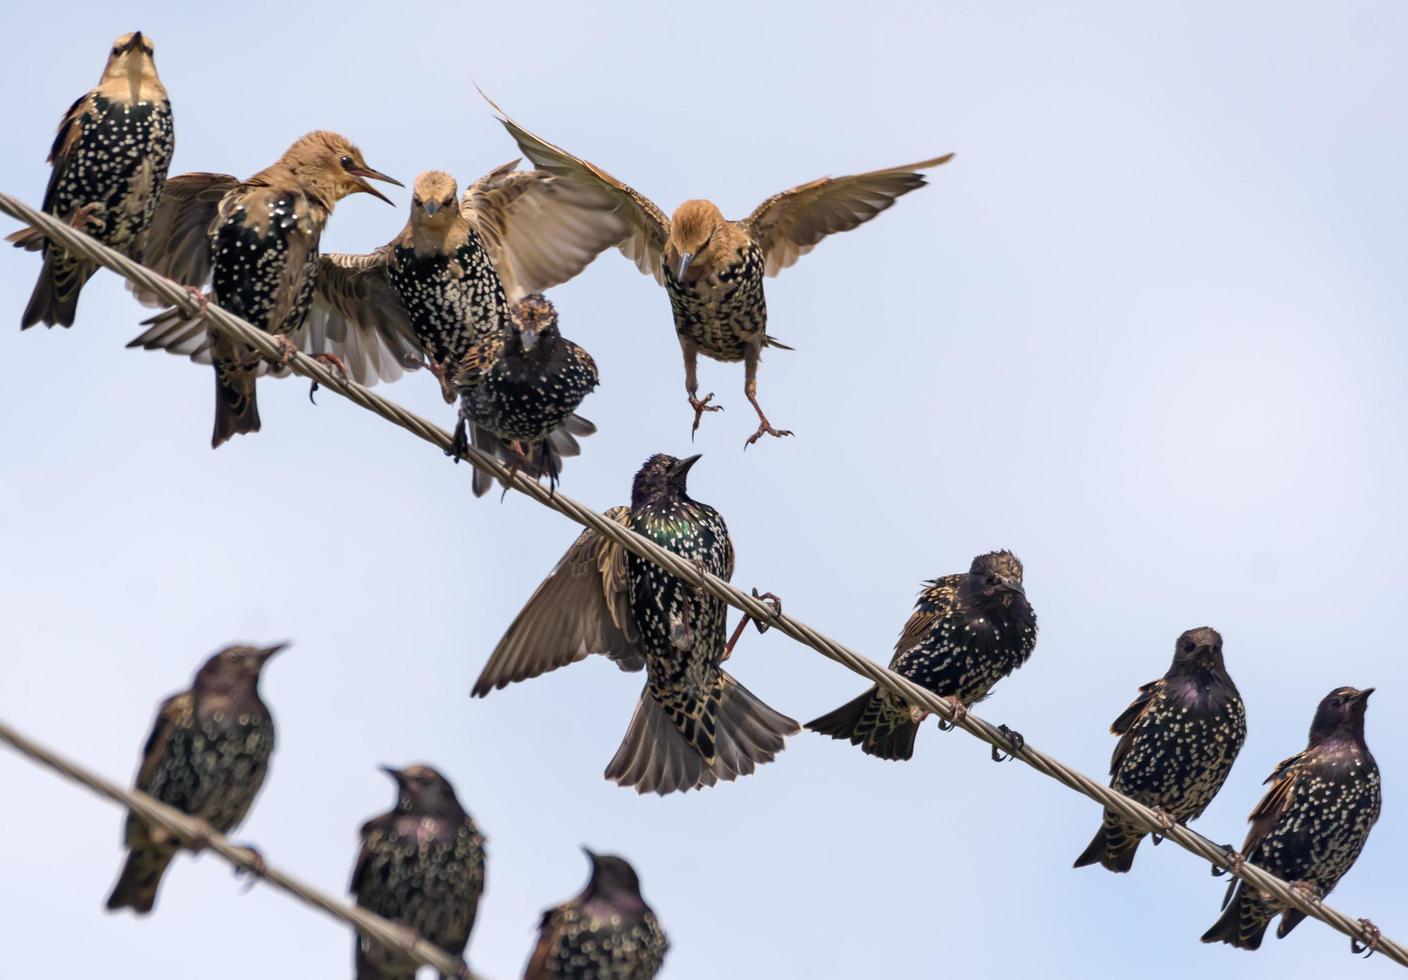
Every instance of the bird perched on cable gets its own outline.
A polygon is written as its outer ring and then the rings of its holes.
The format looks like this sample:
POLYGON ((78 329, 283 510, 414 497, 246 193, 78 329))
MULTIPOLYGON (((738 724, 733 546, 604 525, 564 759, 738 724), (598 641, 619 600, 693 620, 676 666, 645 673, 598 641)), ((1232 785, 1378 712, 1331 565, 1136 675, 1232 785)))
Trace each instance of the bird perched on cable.
MULTIPOLYGON (((1221 635, 1215 629, 1204 627, 1187 631, 1178 638, 1171 666, 1163 677, 1140 687, 1140 695, 1111 725, 1111 733, 1121 736, 1111 759, 1111 787, 1160 812, 1169 824, 1185 824, 1201 815, 1223 785, 1244 742, 1246 731, 1245 709, 1238 690, 1228 674, 1223 659, 1221 635)), ((1098 863, 1112 872, 1129 872, 1144 831, 1123 821, 1117 814, 1107 810, 1092 842, 1075 861, 1075 868, 1098 863)))
MULTIPOLYGON (((279 339, 285 364, 298 348, 334 361, 359 381, 396 378, 409 361, 417 361, 415 337, 404 317, 376 302, 375 285, 319 257, 319 239, 336 203, 348 195, 365 192, 390 203, 368 180, 400 183, 368 166, 360 150, 339 134, 317 130, 297 140, 276 163, 243 182, 226 174, 192 173, 170 179, 147 238, 146 265, 192 289, 210 280, 215 303, 279 339), (353 295, 362 301, 353 309, 338 300, 353 295), (324 275, 336 284, 319 292, 318 283, 324 275)), ((191 318, 174 308, 148 321, 150 328, 127 346, 165 349, 215 366, 217 400, 212 446, 217 447, 234 435, 260 430, 255 378, 269 368, 258 352, 205 327, 203 313, 191 318)))
POLYGON ((890 207, 897 198, 926 184, 921 171, 949 162, 950 154, 906 165, 838 178, 822 178, 770 197, 743 221, 726 220, 716 205, 706 200, 687 200, 669 217, 654 203, 605 171, 522 128, 488 100, 523 152, 538 168, 611 201, 631 227, 619 246, 622 252, 666 288, 685 362, 685 383, 697 430, 704 412, 719 410, 711 394, 698 398, 696 364, 699 353, 724 362, 745 362, 745 394, 759 417, 759 426, 746 443, 750 445, 766 434, 778 437, 792 433, 772 427, 756 398, 756 371, 764 347, 790 348, 768 335, 763 277, 776 275, 830 234, 851 230, 890 207))
MULTIPOLYGON (((143 752, 135 788, 227 835, 242 822, 264 782, 275 743, 275 724, 257 689, 261 673, 268 660, 288 645, 282 643, 267 647, 232 645, 211 656, 198 671, 190 689, 167 698, 162 704, 143 752)), ((107 902, 107 909, 131 908, 137 915, 151 912, 162 876, 182 844, 170 833, 130 815, 126 824, 125 841, 129 854, 117 884, 107 902)))
MULTIPOLYGON (((449 781, 430 766, 416 765, 404 769, 382 768, 397 783, 397 800, 391 811, 367 822, 361 829, 362 846, 350 885, 358 906, 413 930, 416 935, 451 954, 462 956, 473 927, 485 877, 485 839, 459 802, 449 781)), ((356 980, 415 980, 417 963, 359 934, 355 945, 356 980)))
MULTIPOLYGON (((726 641, 726 604, 590 531, 583 532, 527 603, 492 654, 473 689, 475 697, 601 652, 629 672, 647 668, 647 682, 623 742, 605 772, 606 778, 643 793, 685 791, 751 773, 757 764, 771 761, 797 729, 796 722, 773 710, 720 668, 731 652, 726 641)), ((680 459, 657 453, 635 475, 630 506, 611 508, 605 516, 719 577, 731 579, 735 552, 723 519, 712 507, 694 500, 686 493, 686 476, 699 457, 680 459)))
MULTIPOLYGON (((1291 883, 1318 898, 1328 894, 1357 859, 1382 808, 1380 772, 1365 740, 1364 720, 1367 701, 1373 690, 1341 687, 1328 694, 1319 704, 1310 731, 1307 749, 1281 762, 1267 781, 1273 785, 1249 817, 1251 827, 1239 858, 1291 883)), ((1282 916, 1276 935, 1282 939, 1306 916, 1303 912, 1276 902, 1238 879, 1228 889, 1221 918, 1201 937, 1203 942, 1221 942, 1250 951, 1259 948, 1268 924, 1278 913, 1282 916)))
MULTIPOLYGON (((42 209, 130 258, 140 259, 145 235, 159 200, 175 145, 170 103, 153 61, 154 42, 139 31, 122 35, 114 42, 98 86, 74 102, 62 120, 48 159, 53 167, 42 209)), ((21 322, 22 329, 37 324, 72 326, 80 292, 97 267, 48 243, 42 233, 30 227, 8 236, 15 246, 45 253, 43 268, 21 322)))
MULTIPOLYGON (((513 160, 473 183, 460 199, 456 181, 448 173, 430 170, 416 177, 408 223, 391 243, 367 255, 332 254, 327 261, 357 276, 347 283, 365 291, 364 281, 376 279, 378 302, 393 302, 395 317, 410 322, 426 361, 439 380, 447 403, 461 396, 474 444, 537 477, 556 475, 561 456, 576 454, 575 436, 589 435, 595 426, 572 413, 595 384, 595 368, 584 350, 557 336, 554 314, 550 337, 545 332, 552 307, 534 294, 571 278, 625 234, 626 226, 610 204, 539 171, 517 171, 513 160), (502 354, 515 366, 492 372, 502 354), (525 388, 521 371, 535 371, 534 384, 525 388), (545 342, 534 352, 519 353, 540 336, 545 342), (517 453, 507 444, 519 441, 532 443, 517 453)), ((344 308, 356 309, 357 295, 327 297, 344 308)), ((475 493, 487 491, 489 478, 476 474, 475 493)), ((332 280, 320 280, 320 290, 327 292, 332 280)))
POLYGON ((628 861, 613 855, 598 855, 583 848, 592 865, 591 879, 581 893, 573 899, 544 912, 540 926, 540 936, 524 975, 524 980, 651 980, 660 969, 670 944, 651 907, 641 898, 639 878, 628 861))
MULTIPOLYGON (((968 706, 985 698, 996 683, 1023 665, 1032 653, 1037 637, 1037 619, 1023 589, 1023 566, 1013 553, 1004 550, 976 556, 966 574, 951 575, 927 582, 896 645, 890 668, 950 702, 960 717, 968 706)), ((806 724, 808 729, 839 739, 847 739, 868 754, 893 761, 911 759, 917 730, 926 713, 894 694, 875 687, 832 712, 806 724)), ((1008 731, 1008 740, 1020 745, 1020 735, 1008 731)))

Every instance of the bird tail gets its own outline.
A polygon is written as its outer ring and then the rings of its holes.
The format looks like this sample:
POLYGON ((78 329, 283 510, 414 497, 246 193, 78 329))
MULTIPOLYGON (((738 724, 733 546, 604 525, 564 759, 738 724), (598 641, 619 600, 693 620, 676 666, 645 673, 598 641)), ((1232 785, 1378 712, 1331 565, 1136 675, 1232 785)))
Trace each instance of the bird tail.
POLYGON ((730 781, 753 772, 756 766, 773 760, 785 745, 785 737, 799 731, 796 722, 768 706, 722 670, 704 712, 698 716, 664 705, 652 695, 649 684, 642 694, 623 742, 606 770, 605 777, 639 792, 664 794, 715 785, 718 780, 730 781))
MULTIPOLYGON (((576 438, 592 435, 597 431, 595 424, 578 415, 572 414, 544 440, 533 446, 526 460, 512 451, 504 441, 482 426, 471 423, 471 439, 474 446, 484 452, 494 456, 509 466, 517 466, 520 472, 536 481, 546 477, 555 485, 561 473, 564 458, 580 455, 580 445, 576 438)), ((482 471, 476 470, 472 482, 473 491, 476 496, 483 496, 492 486, 493 478, 482 471)))
POLYGON ((356 939, 355 958, 355 980, 415 980, 418 963, 359 934, 356 939))
MULTIPOLYGON (((21 330, 42 322, 47 326, 71 326, 74 322, 79 295, 83 286, 96 270, 94 266, 70 257, 60 249, 51 247, 46 251, 43 266, 21 321, 21 330)), ((27 237, 22 240, 23 232, 9 237, 19 247, 33 248, 27 237)), ((43 238, 39 236, 39 245, 43 245, 43 238)))
POLYGON ((257 363, 252 367, 233 360, 217 359, 215 363, 216 389, 216 404, 212 448, 217 448, 235 435, 260 431, 261 426, 256 397, 257 363))
POLYGON ((789 351, 795 351, 795 348, 789 346, 783 343, 776 338, 765 334, 764 339, 764 346, 776 348, 789 351))
POLYGON ((1098 863, 1111 872, 1120 873, 1128 872, 1131 868, 1136 851, 1144 835, 1130 829, 1113 812, 1105 811, 1102 824, 1087 848, 1076 860, 1073 866, 1077 868, 1098 863))
POLYGON ((128 907, 140 916, 150 913, 154 906, 157 891, 164 873, 177 852, 173 848, 159 847, 144 847, 131 850, 115 887, 107 901, 107 908, 113 911, 128 907))
POLYGON ((1222 942, 1240 949, 1255 950, 1260 947, 1266 930, 1277 910, 1248 889, 1244 883, 1237 882, 1220 918, 1201 938, 1204 943, 1222 942))
POLYGON ((907 760, 911 758, 919 725, 908 705, 873 687, 868 691, 835 710, 808 723, 807 729, 838 739, 845 739, 858 746, 867 754, 886 760, 907 760))

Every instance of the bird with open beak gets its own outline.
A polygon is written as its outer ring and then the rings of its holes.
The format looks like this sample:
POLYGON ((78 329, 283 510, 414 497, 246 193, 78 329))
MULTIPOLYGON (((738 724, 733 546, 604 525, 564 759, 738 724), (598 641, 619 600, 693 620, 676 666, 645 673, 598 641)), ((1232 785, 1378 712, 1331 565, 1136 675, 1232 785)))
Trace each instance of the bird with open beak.
POLYGON ((345 312, 319 299, 318 282, 322 274, 341 275, 341 270, 329 268, 318 251, 321 234, 337 202, 351 194, 367 194, 391 203, 370 181, 402 185, 368 165, 359 149, 338 133, 315 131, 297 140, 276 163, 245 181, 224 174, 192 173, 170 179, 149 233, 145 253, 147 265, 193 290, 210 281, 211 295, 220 307, 277 337, 285 355, 271 366, 254 350, 206 328, 201 313, 191 318, 174 308, 146 322, 150 328, 128 345, 165 349, 214 366, 217 398, 212 447, 236 435, 260 430, 255 381, 265 370, 284 368, 296 349, 330 360, 356 380, 396 376, 415 355, 415 338, 405 320, 350 321, 345 312), (356 352, 355 364, 349 367, 339 354, 356 352))
MULTIPOLYGON (((159 201, 174 148, 174 134, 171 107, 154 62, 154 42, 140 31, 122 35, 114 41, 98 86, 74 102, 62 120, 49 155, 52 171, 42 209, 130 258, 141 260, 145 234, 159 201)), ((36 324, 72 326, 81 289, 97 268, 49 243, 37 229, 27 228, 8 236, 17 247, 44 252, 42 270, 20 324, 23 329, 36 324)))

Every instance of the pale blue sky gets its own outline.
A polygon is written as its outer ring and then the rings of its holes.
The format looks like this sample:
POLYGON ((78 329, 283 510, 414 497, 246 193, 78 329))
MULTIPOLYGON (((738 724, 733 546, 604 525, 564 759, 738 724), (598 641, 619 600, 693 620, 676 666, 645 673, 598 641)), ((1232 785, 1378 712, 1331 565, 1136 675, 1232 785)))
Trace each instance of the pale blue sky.
MULTIPOLYGON (((752 427, 739 366, 703 363, 701 384, 729 409, 704 421, 691 490, 726 514, 738 551, 736 582, 780 592, 789 611, 876 658, 887 658, 921 579, 964 569, 974 553, 1006 545, 1022 557, 1042 632, 1033 660, 980 708, 1069 762, 1102 774, 1114 741, 1104 730, 1143 683, 1162 673, 1181 629, 1215 625, 1248 706, 1250 733, 1240 761, 1198 830, 1239 844, 1263 777, 1303 743, 1315 702, 1337 684, 1377 685, 1367 735, 1385 772, 1387 812, 1333 901, 1404 938, 1408 672, 1401 655, 1405 382, 1404 254, 1408 12, 1391 2, 1140 5, 992 3, 723 5, 175 4, 75 3, 12 7, 0 80, 9 93, 0 189, 40 201, 52 128, 67 105, 96 80, 111 37, 138 27, 152 36, 177 117, 174 170, 257 171, 309 128, 337 128, 403 182, 432 167, 472 179, 517 153, 472 89, 476 80, 524 124, 623 177, 666 208, 705 194, 734 217, 794 183, 957 151, 931 184, 861 230, 826 242, 769 285, 770 331, 798 350, 770 353, 760 375, 763 404, 796 438, 739 451, 752 427)), ((0 542, 0 716, 117 779, 130 779, 156 703, 228 639, 296 641, 265 678, 281 741, 267 787, 242 833, 287 870, 342 894, 361 822, 392 798, 376 764, 429 760, 447 772, 489 839, 488 883, 470 958, 491 979, 520 973, 540 910, 581 887, 580 843, 629 856, 673 940, 667 978, 1102 975, 1135 968, 1146 978, 1387 975, 1388 961, 1350 962, 1347 940, 1313 922, 1250 955, 1196 941, 1216 916, 1224 884, 1172 846, 1143 848, 1129 877, 1069 868, 1099 821, 1096 807, 1019 765, 992 766, 981 743, 925 726, 912 764, 886 764, 809 733, 753 778, 682 798, 641 799, 600 779, 627 723, 640 680, 595 661, 471 702, 466 693, 495 640, 577 530, 526 500, 472 499, 466 468, 328 393, 314 409, 301 382, 261 383, 264 432, 210 452, 211 374, 169 356, 123 350, 144 312, 104 273, 87 287, 73 331, 0 329, 0 542)), ((120 860, 118 811, 2 752, 6 971, 129 978, 350 975, 350 934, 264 887, 245 895, 219 861, 181 859, 148 922, 101 910, 120 860)), ((621 502, 647 454, 690 449, 679 356, 664 293, 613 252, 555 294, 564 330, 596 356, 603 384, 582 408, 601 428, 565 473, 564 489, 601 508, 621 502)), ((804 721, 860 691, 860 680, 780 636, 747 635, 732 668, 760 697, 804 721)), ((331 249, 369 250, 400 229, 409 193, 396 190, 396 210, 364 196, 341 204, 324 241, 331 249)), ((39 263, 16 252, 0 256, 0 306, 17 321, 39 263)), ((385 390, 448 425, 433 379, 419 374, 385 390)))

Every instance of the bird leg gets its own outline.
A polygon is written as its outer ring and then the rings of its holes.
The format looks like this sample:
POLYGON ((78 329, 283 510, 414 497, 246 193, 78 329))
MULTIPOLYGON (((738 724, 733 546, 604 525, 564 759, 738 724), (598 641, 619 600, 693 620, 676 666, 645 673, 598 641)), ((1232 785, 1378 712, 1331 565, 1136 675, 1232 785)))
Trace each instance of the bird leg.
POLYGON ((691 442, 700 425, 703 413, 723 411, 723 406, 710 404, 715 394, 711 392, 701 400, 697 396, 698 387, 696 374, 697 360, 697 352, 692 344, 683 343, 686 378, 686 387, 690 405, 695 414, 691 431, 691 442))
POLYGON ((453 365, 453 358, 448 357, 442 362, 436 362, 430 358, 426 358, 426 365, 428 369, 440 384, 443 399, 448 404, 453 404, 457 396, 454 388, 450 381, 450 376, 453 365))
POLYGON ((215 832, 208 822, 200 818, 196 817, 191 819, 191 835, 182 842, 184 847, 194 854, 199 854, 208 846, 215 832))
POLYGON ((255 847, 248 845, 240 845, 250 863, 249 867, 236 867, 235 872, 236 876, 246 876, 244 891, 246 893, 251 890, 258 881, 266 877, 268 872, 268 867, 260 852, 255 847))
MULTIPOLYGON (((311 355, 312 359, 328 365, 339 374, 344 382, 350 380, 350 375, 345 363, 338 355, 331 353, 320 353, 311 355)), ((310 383, 309 396, 310 402, 316 404, 313 396, 319 388, 319 382, 314 378, 310 383)))
POLYGON ((745 443, 744 449, 758 441, 765 434, 780 437, 793 435, 792 430, 778 430, 771 425, 756 398, 756 373, 758 358, 757 352, 750 349, 745 355, 745 393, 760 419, 759 427, 745 443))
POLYGON ((1290 883, 1290 888, 1300 894, 1302 898, 1310 904, 1316 906, 1320 905, 1324 894, 1323 890, 1313 882, 1302 880, 1297 880, 1290 883))
POLYGON ((991 755, 992 761, 999 763, 1010 759, 1024 748, 1025 740, 1021 734, 1011 729, 1006 724, 1000 724, 998 730, 1008 742, 1008 749, 1004 755, 996 746, 992 746, 991 755))
POLYGON ((1382 937, 1381 931, 1371 920, 1361 917, 1358 921, 1366 937, 1365 942, 1361 944, 1356 937, 1351 937, 1351 950, 1355 955, 1365 951, 1365 959, 1372 955, 1379 947, 1382 937))
POLYGON ((167 279, 172 285, 185 291, 197 305, 197 311, 194 318, 198 320, 204 317, 207 313, 209 297, 204 291, 197 287, 183 284, 167 279))
POLYGON ((1173 829, 1175 822, 1171 816, 1161 807, 1155 806, 1151 808, 1160 831, 1151 833, 1151 840, 1156 847, 1164 838, 1164 834, 1173 829))
POLYGON ((97 217, 106 209, 103 204, 96 202, 90 202, 75 209, 71 214, 68 220, 69 225, 78 230, 87 232, 90 225, 98 225, 97 217))
POLYGON ((967 708, 957 696, 949 695, 940 699, 949 704, 953 712, 953 719, 950 723, 939 716, 937 723, 940 731, 948 731, 958 726, 967 716, 967 708))
POLYGON ((1235 876, 1239 874, 1245 864, 1245 860, 1241 854, 1235 850, 1231 844, 1225 844, 1223 848, 1226 859, 1223 867, 1215 865, 1211 868, 1212 877, 1220 877, 1225 874, 1230 873, 1235 876))
MULTIPOLYGON (((753 618, 750 613, 744 612, 728 641, 721 662, 729 659, 746 626, 752 621, 759 635, 765 633, 770 627, 769 623, 753 618)), ((774 615, 781 615, 782 609, 782 600, 777 596, 770 592, 760 594, 757 589, 752 588, 752 595, 755 599, 768 600, 773 607, 774 615)))

